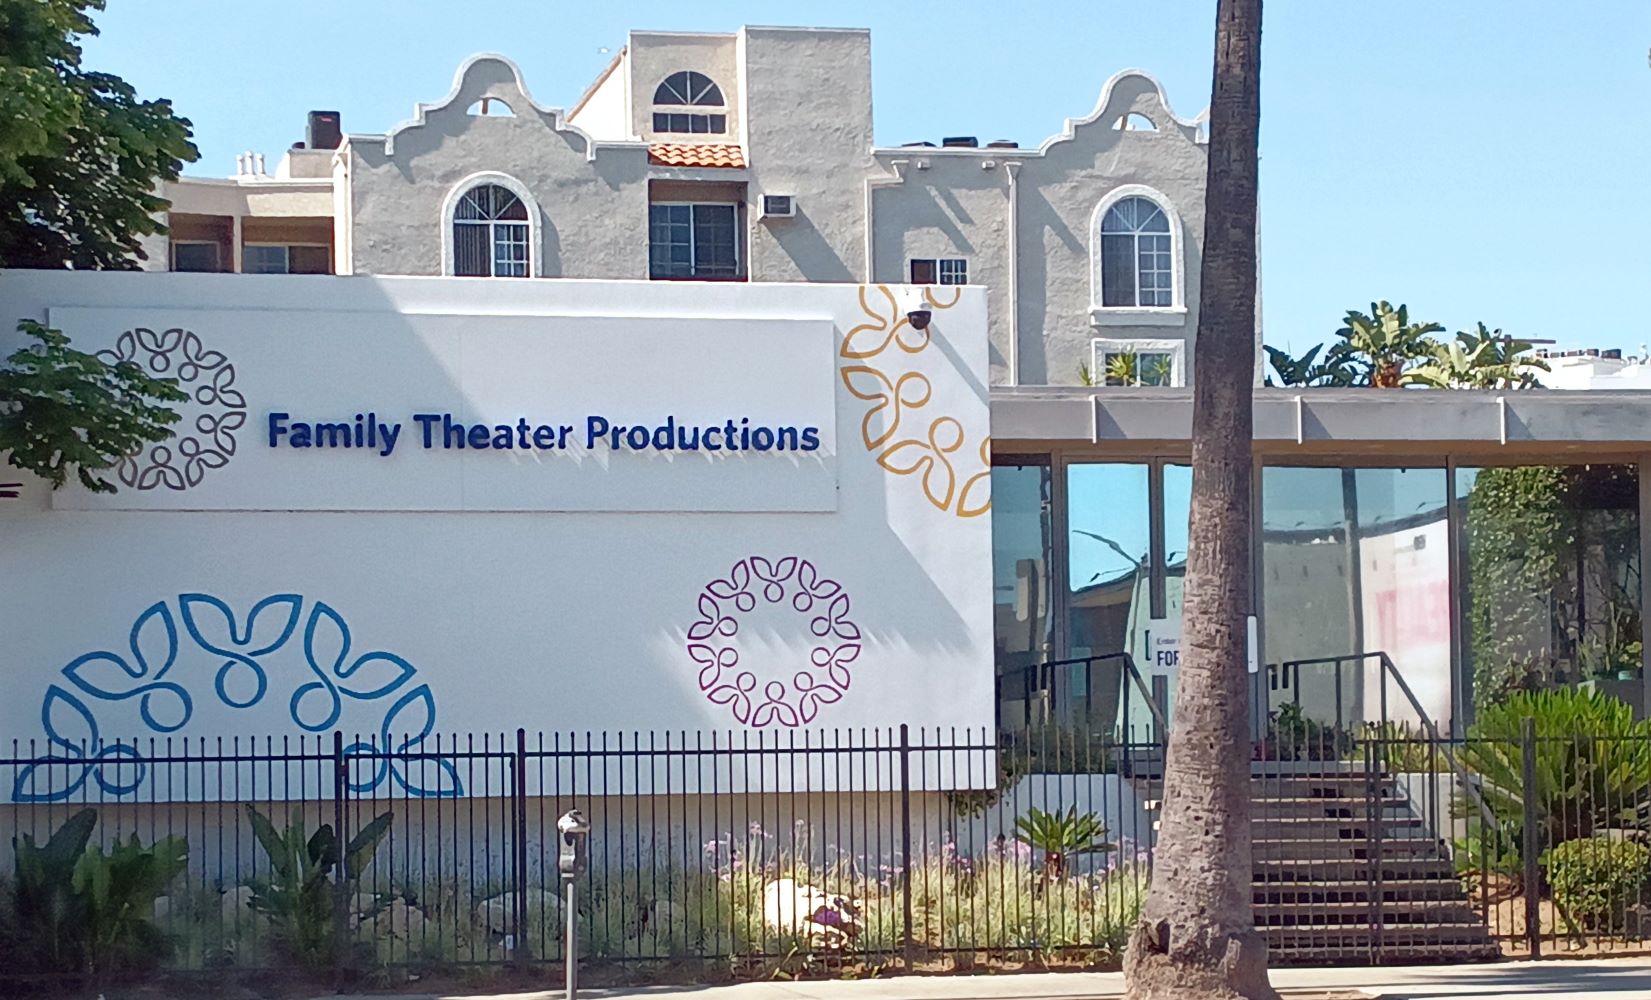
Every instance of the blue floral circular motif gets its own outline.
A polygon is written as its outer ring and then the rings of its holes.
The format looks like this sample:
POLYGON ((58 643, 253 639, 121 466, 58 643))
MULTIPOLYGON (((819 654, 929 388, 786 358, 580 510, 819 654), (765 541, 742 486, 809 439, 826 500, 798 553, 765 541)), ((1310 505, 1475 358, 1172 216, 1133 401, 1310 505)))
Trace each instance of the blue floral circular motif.
POLYGON ((435 727, 436 701, 428 683, 414 683, 417 671, 405 658, 380 650, 357 651, 344 617, 324 601, 308 602, 298 594, 276 594, 257 601, 241 616, 225 601, 203 593, 179 594, 175 606, 159 600, 138 615, 122 651, 98 650, 78 657, 61 670, 67 684, 49 684, 40 710, 50 754, 19 768, 12 791, 13 802, 61 801, 74 796, 90 779, 109 796, 134 795, 147 777, 142 756, 134 744, 103 743, 93 705, 135 701, 143 723, 155 733, 168 734, 184 729, 194 714, 195 696, 172 673, 183 637, 218 662, 212 675, 211 695, 231 709, 248 709, 263 703, 272 684, 264 659, 299 637, 309 674, 293 688, 287 707, 294 725, 315 734, 336 726, 346 700, 387 703, 376 740, 352 744, 345 752, 370 766, 369 780, 350 782, 352 792, 370 792, 388 779, 414 797, 450 797, 464 794, 462 782, 451 760, 423 755, 420 749, 435 727), (66 785, 45 778, 70 774, 66 785))

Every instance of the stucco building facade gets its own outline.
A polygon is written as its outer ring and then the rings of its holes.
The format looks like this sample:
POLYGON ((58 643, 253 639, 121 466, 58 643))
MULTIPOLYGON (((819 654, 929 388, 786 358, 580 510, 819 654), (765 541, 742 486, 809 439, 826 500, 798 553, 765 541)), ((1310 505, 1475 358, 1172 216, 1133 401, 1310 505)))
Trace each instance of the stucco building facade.
POLYGON ((327 117, 268 174, 260 156, 247 155, 233 180, 186 179, 168 186, 172 246, 154 245, 148 267, 186 270, 328 270, 340 274, 984 285, 990 289, 991 379, 997 385, 1077 384, 1085 378, 1124 385, 1187 384, 1197 309, 1206 153, 1200 123, 1176 117, 1159 83, 1140 71, 1121 72, 1104 82, 1091 112, 1068 120, 1036 148, 970 138, 879 148, 873 138, 870 34, 863 30, 746 27, 732 34, 637 33, 569 112, 536 102, 516 65, 503 56, 478 55, 460 66, 450 92, 381 134, 348 133, 327 117))

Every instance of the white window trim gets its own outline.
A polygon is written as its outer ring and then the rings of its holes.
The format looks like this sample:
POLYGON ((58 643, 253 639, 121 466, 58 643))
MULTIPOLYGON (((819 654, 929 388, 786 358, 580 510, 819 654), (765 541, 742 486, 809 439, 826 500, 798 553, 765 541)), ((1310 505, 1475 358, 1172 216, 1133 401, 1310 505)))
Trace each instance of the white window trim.
POLYGON ((1093 338, 1091 345, 1090 372, 1095 388, 1110 389, 1139 388, 1167 388, 1152 386, 1108 386, 1104 384, 1105 355, 1132 352, 1169 353, 1172 357, 1172 370, 1170 388, 1180 388, 1186 386, 1186 341, 1179 339, 1123 338, 1093 338))
MULTIPOLYGON (((454 216, 460 200, 471 189, 488 184, 498 185, 509 191, 521 201, 527 210, 529 265, 528 278, 543 277, 542 231, 540 211, 537 203, 525 185, 509 175, 497 172, 486 171, 468 175, 450 189, 442 206, 440 218, 440 235, 442 250, 441 274, 454 277, 454 216)), ((496 280, 522 280, 518 277, 504 277, 496 280)))
MULTIPOLYGON (((652 200, 648 202, 650 216, 648 220, 649 280, 666 281, 714 280, 722 281, 737 280, 744 276, 745 257, 742 251, 746 235, 741 223, 741 202, 736 200, 652 200), (734 276, 706 278, 695 277, 679 278, 653 278, 651 260, 651 209, 656 206, 702 206, 728 206, 733 209, 735 238, 734 249, 734 276)), ((690 224, 690 239, 693 235, 693 228, 690 224)), ((691 242, 690 247, 691 254, 695 246, 691 242)))
POLYGON ((912 279, 912 265, 920 261, 927 261, 933 264, 935 269, 935 281, 931 283, 934 287, 961 287, 969 284, 969 258, 960 256, 919 257, 906 257, 905 276, 906 284, 919 285, 912 279), (956 283, 946 284, 940 280, 941 265, 946 262, 962 263, 965 281, 960 284, 956 283))
POLYGON ((1184 327, 1188 313, 1185 302, 1185 257, 1182 220, 1174 202, 1157 189, 1142 184, 1127 184, 1109 191, 1098 203, 1092 214, 1089 227, 1091 292, 1090 299, 1090 321, 1093 326, 1151 326, 1184 327), (1116 203, 1130 197, 1143 197, 1158 205, 1169 221, 1172 265, 1172 304, 1166 307, 1102 306, 1101 224, 1106 212, 1116 203))

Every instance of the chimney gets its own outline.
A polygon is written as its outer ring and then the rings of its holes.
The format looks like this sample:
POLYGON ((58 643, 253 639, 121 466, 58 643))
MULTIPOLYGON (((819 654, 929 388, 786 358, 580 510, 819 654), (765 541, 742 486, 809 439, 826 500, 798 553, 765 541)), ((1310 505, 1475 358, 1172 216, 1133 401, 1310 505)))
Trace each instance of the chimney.
POLYGON ((308 113, 305 145, 311 149, 337 149, 342 142, 341 115, 336 111, 313 110, 308 113))

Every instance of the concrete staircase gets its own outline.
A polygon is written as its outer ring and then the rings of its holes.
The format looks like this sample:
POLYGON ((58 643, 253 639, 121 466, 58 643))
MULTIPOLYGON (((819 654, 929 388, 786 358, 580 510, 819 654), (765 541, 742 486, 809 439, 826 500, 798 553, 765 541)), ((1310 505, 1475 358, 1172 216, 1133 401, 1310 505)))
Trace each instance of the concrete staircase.
MULTIPOLYGON (((1362 765, 1337 762, 1257 762, 1252 776, 1253 898, 1257 926, 1269 944, 1271 962, 1276 965, 1395 964, 1496 960, 1501 955, 1480 917, 1474 913, 1443 845, 1389 775, 1378 776, 1369 790, 1362 765)), ((1136 776, 1154 806, 1161 795, 1162 779, 1136 776)))

